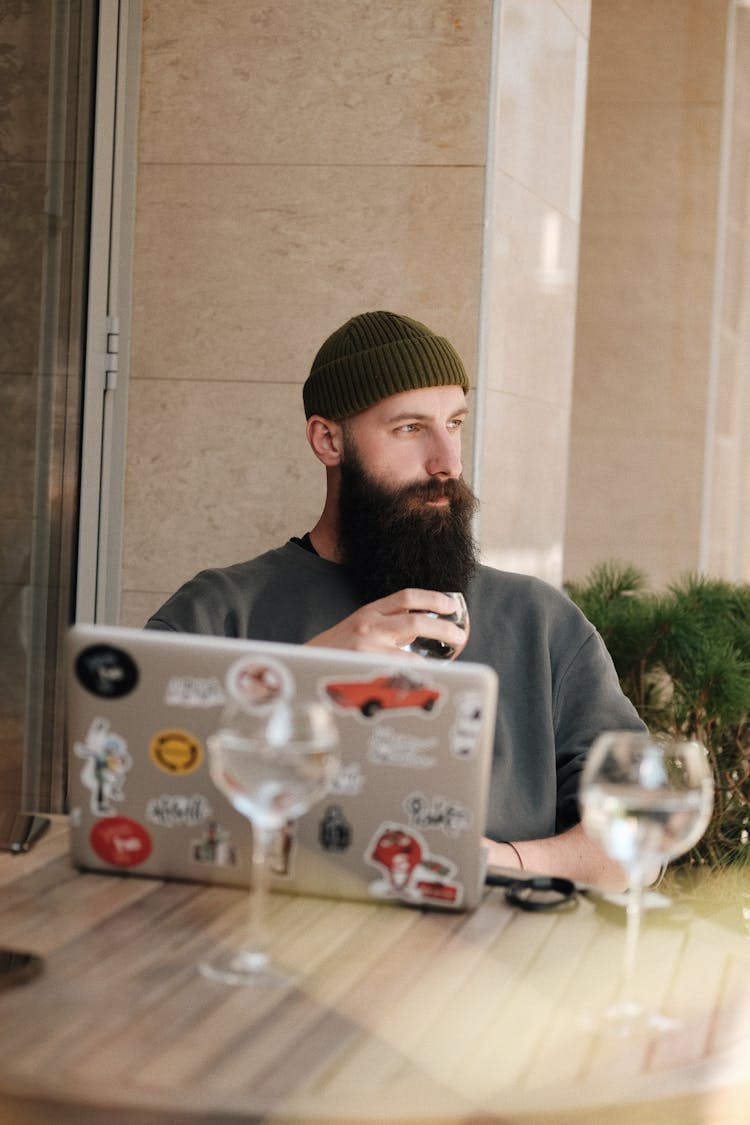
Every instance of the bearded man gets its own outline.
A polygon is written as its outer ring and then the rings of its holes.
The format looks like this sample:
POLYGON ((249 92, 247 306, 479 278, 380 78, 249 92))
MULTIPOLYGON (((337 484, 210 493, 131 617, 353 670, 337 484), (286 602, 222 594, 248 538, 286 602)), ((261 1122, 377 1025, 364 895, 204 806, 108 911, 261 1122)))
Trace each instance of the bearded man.
POLYGON ((355 316, 330 336, 317 353, 303 390, 308 442, 326 471, 326 498, 321 516, 310 532, 243 564, 202 572, 175 593, 146 624, 150 628, 313 645, 398 655, 420 634, 454 647, 464 659, 492 666, 500 678, 486 837, 490 863, 617 888, 624 886, 624 873, 584 834, 579 822, 578 785, 589 747, 601 730, 645 728, 621 690, 613 664, 596 630, 562 592, 536 579, 480 565, 471 527, 477 501, 461 476, 461 439, 469 381, 461 359, 448 341, 417 321, 388 311, 355 316), (442 591, 461 591, 469 604, 469 636, 448 618, 454 604, 442 591))

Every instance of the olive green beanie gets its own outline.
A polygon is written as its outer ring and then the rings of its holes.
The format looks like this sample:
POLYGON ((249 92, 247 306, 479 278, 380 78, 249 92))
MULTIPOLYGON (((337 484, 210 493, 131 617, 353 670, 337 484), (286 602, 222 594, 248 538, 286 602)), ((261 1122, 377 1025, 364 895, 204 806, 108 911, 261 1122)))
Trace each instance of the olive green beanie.
POLYGON ((407 317, 384 311, 363 313, 351 319, 329 337, 319 349, 303 389, 303 398, 306 417, 316 414, 334 421, 353 415, 392 395, 417 388, 458 385, 467 393, 469 381, 460 357, 447 339, 437 335, 424 325, 407 317))

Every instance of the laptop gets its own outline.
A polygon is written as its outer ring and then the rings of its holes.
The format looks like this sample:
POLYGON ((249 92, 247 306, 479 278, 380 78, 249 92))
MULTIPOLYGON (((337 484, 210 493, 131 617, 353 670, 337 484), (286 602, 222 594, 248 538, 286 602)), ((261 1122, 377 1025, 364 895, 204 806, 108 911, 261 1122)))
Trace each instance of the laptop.
POLYGON ((248 887, 251 867, 251 826, 210 779, 208 742, 228 702, 263 717, 278 699, 298 696, 323 701, 336 719, 339 763, 325 797, 278 833, 271 857, 271 886, 284 891, 370 901, 389 901, 466 911, 478 905, 484 883, 485 857, 481 843, 486 813, 497 698, 497 673, 484 665, 365 654, 340 650, 93 625, 73 625, 67 635, 66 719, 72 859, 79 868, 248 887))

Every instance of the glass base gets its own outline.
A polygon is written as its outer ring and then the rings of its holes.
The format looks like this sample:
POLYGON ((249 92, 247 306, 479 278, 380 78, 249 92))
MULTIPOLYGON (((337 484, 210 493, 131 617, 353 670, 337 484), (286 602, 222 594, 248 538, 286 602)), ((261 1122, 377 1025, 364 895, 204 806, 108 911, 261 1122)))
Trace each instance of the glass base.
POLYGON ((633 1001, 619 1001, 609 1006, 599 1013, 585 1013, 581 1021, 585 1030, 591 1033, 599 1033, 608 1038, 627 1038, 655 1033, 664 1034, 676 1031, 681 1027, 680 1021, 633 1001))
POLYGON ((209 960, 200 963, 198 967, 200 974, 212 981, 225 984, 261 987, 289 987, 295 985, 298 979, 295 974, 282 970, 274 964, 268 954, 261 952, 227 951, 209 960))

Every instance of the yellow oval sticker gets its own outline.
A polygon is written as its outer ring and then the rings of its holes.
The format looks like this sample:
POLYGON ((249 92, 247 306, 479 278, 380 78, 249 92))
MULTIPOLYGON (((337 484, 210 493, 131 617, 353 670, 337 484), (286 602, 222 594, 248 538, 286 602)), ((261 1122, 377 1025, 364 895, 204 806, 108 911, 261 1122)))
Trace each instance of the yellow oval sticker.
POLYGON ((188 774, 199 768, 203 761, 204 754, 202 744, 190 733, 179 729, 167 729, 159 732, 153 736, 149 748, 150 756, 157 767, 171 775, 188 774))

